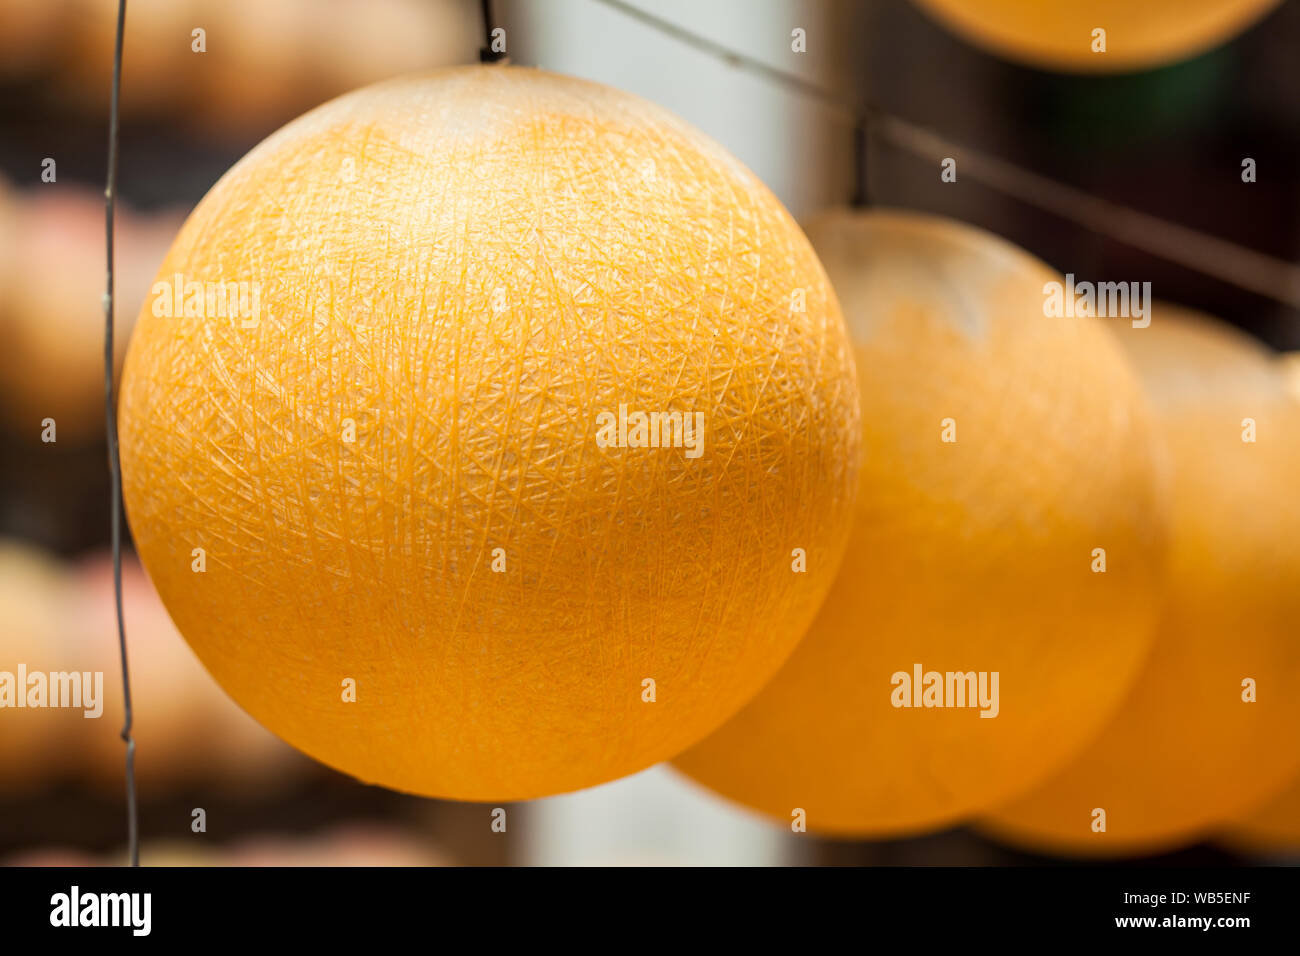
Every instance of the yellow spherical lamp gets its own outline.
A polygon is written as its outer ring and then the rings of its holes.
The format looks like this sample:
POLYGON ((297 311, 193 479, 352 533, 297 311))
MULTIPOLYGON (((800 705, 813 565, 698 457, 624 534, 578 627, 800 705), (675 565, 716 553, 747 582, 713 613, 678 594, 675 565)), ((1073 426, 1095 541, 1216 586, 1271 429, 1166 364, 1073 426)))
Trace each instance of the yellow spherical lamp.
POLYGON ((1300 406, 1288 393, 1280 366, 1261 344, 1221 322, 1172 306, 1157 304, 1145 329, 1117 319, 1113 326, 1140 373, 1154 408, 1171 467, 1171 529, 1168 584, 1153 654, 1115 719, 1081 756, 1035 790, 999 809, 986 823, 992 833, 1021 846, 1058 854, 1110 856, 1161 852, 1195 840, 1282 790, 1300 766, 1300 642, 1295 634, 1300 605, 1300 502, 1295 495, 1300 472, 1300 406))
POLYGON ((842 302, 855 346, 863 421, 863 464, 851 538, 842 569, 809 634, 770 684, 723 728, 676 760, 677 766, 719 793, 779 820, 802 819, 809 830, 849 836, 901 835, 944 826, 1027 788, 1078 752, 1109 718, 1150 645, 1163 547, 1163 521, 1148 413, 1137 381, 1106 329, 1096 319, 1047 316, 1052 270, 1020 249, 980 229, 926 215, 888 211, 826 214, 806 227, 842 302))
POLYGON ((1151 68, 1198 55, 1235 37, 1277 6, 1277 0, 1009 0, 915 0, 922 9, 963 38, 1004 57, 1036 67, 1063 72, 1117 72, 1151 68))
MULTIPOLYGON (((1235 817, 1229 821, 1221 835, 1223 842, 1234 848, 1253 853, 1285 852, 1293 853, 1300 849, 1300 778, 1295 778, 1283 792, 1265 803, 1235 817)), ((1300 401, 1300 351, 1284 353, 1280 358, 1287 381, 1293 395, 1300 401)))
POLYGON ((362 780, 416 793, 463 799, 525 799, 596 784, 668 759, 715 728, 761 687, 801 637, 831 581, 845 541, 856 478, 859 424, 852 354, 836 300, 810 245, 778 201, 727 152, 656 106, 605 86, 525 68, 457 68, 369 87, 320 107, 271 136, 229 172, 195 210, 172 247, 127 353, 120 413, 125 502, 141 558, 176 625, 215 679, 258 721, 307 753, 362 780))
POLYGON ((1300 852, 1300 778, 1296 778, 1280 793, 1263 803, 1235 816, 1227 822, 1219 835, 1220 841, 1232 849, 1253 854, 1279 853, 1293 855, 1300 852))

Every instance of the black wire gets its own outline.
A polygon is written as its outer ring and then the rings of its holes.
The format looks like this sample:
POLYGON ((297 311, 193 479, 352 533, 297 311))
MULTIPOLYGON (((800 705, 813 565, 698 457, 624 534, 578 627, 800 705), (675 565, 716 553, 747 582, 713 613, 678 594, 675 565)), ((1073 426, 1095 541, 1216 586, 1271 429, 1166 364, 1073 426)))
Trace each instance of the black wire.
POLYGON ((670 21, 621 0, 596 0, 598 2, 700 51, 719 59, 734 67, 761 75, 774 82, 797 90, 808 97, 818 100, 822 105, 852 124, 854 139, 854 192, 851 202, 854 207, 864 207, 869 203, 866 172, 868 124, 875 110, 869 104, 853 105, 849 97, 823 87, 796 74, 776 67, 697 34, 670 21))
POLYGON ((111 526, 116 616, 124 695, 124 723, 120 735, 126 746, 126 793, 128 824, 128 851, 131 866, 139 866, 139 840, 134 766, 135 744, 132 736, 133 714, 123 610, 121 556, 122 519, 120 458, 118 444, 114 374, 114 222, 119 134, 119 110, 126 0, 119 0, 111 90, 107 183, 105 192, 107 264, 104 349, 106 424, 111 491, 111 526))
POLYGON ((481 8, 484 30, 485 41, 479 52, 479 58, 481 63, 494 63, 504 59, 507 53, 492 51, 493 33, 495 22, 493 15, 491 0, 481 0, 481 8))
POLYGON ((1012 198, 1173 263, 1300 309, 1300 267, 1293 263, 1097 197, 975 149, 961 147, 929 129, 888 113, 869 97, 849 97, 709 39, 622 0, 592 0, 732 66, 797 91, 817 101, 843 123, 857 131, 855 146, 863 155, 855 158, 856 200, 869 203, 865 157, 870 139, 937 161, 960 157, 959 165, 970 178, 1012 198))
POLYGON ((738 52, 622 0, 595 0, 598 2, 698 50, 725 61, 730 65, 763 75, 769 79, 796 89, 844 117, 855 122, 867 113, 866 109, 858 110, 846 104, 846 97, 795 74, 770 65, 761 60, 738 52))

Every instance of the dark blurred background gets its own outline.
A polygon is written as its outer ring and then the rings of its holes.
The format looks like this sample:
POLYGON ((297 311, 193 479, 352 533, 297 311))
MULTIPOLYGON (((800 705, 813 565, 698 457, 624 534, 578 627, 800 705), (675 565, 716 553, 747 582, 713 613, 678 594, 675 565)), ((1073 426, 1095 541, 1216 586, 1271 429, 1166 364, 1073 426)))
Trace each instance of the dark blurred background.
MULTIPOLYGON (((1295 263, 1300 257, 1300 0, 1289 0, 1232 41, 1184 62, 1133 74, 1072 76, 1013 65, 944 30, 907 0, 643 2, 639 4, 701 35, 851 96, 868 94, 888 112, 1062 182, 1295 263), (793 26, 808 30, 809 54, 789 50, 793 26), (1242 158, 1257 160, 1258 182, 1241 182, 1242 158)), ((110 694, 118 693, 105 551, 109 526, 101 383, 104 177, 113 0, 0 0, 0 539, 4 540, 0 614, 68 647, 95 646, 110 694), (58 442, 40 440, 46 416, 58 421, 58 442), (56 161, 56 181, 41 181, 46 159, 56 161)), ((141 753, 156 753, 139 780, 146 861, 222 862, 628 862, 966 864, 1061 862, 1021 855, 963 829, 911 839, 870 843, 823 841, 759 822, 658 769, 595 791, 511 810, 506 834, 491 832, 488 807, 422 800, 359 784, 297 756, 241 717, 192 660, 137 571, 140 656, 156 645, 174 667, 141 668, 137 695, 164 700, 140 718, 141 753), (194 807, 207 810, 207 834, 189 829, 194 807)), ((178 223, 219 176, 260 139, 309 107, 356 86, 409 70, 476 61, 483 29, 477 0, 131 0, 125 60, 118 244, 120 345, 178 223), (192 50, 197 27, 205 29, 205 53, 192 50)), ((732 149, 800 216, 850 197, 854 180, 852 134, 832 112, 799 92, 741 72, 592 0, 496 3, 513 61, 585 75, 660 101, 732 149)), ((872 202, 940 213, 984 226, 1080 278, 1149 278, 1156 296, 1219 315, 1282 350, 1300 349, 1300 319, 1294 309, 1108 239, 965 178, 944 187, 934 166, 871 136, 866 178, 872 202)), ((38 741, 0 721, 0 746, 0 859, 119 859, 124 832, 117 726, 107 716, 38 741)), ((1151 864, 1279 862, 1284 854, 1248 854, 1217 840, 1137 863, 1151 864)), ((0 639, 0 667, 12 666, 17 635, 0 639)))

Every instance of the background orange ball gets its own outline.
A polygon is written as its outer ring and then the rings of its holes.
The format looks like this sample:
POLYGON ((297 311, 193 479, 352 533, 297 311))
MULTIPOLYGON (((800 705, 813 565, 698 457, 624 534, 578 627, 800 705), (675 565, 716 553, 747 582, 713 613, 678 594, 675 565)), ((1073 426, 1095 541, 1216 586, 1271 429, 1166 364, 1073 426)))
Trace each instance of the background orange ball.
MULTIPOLYGON (((1251 852, 1269 852, 1274 851, 1295 852, 1300 850, 1300 776, 1291 782, 1284 791, 1263 804, 1237 815, 1227 823, 1221 837, 1229 846, 1251 852)), ((1293 396, 1300 400, 1300 352, 1287 352, 1279 358, 1293 396)))
POLYGON ((840 296, 856 349, 863 427, 863 461, 853 531, 842 569, 809 634, 771 683, 729 723, 676 761, 687 773, 726 796, 787 822, 799 807, 810 830, 849 835, 883 835, 938 827, 1027 788, 1077 752, 1111 715, 1150 645, 1163 545, 1163 522, 1148 414, 1137 381, 1108 332, 1096 319, 1045 317, 1044 285, 1061 277, 1015 246, 973 227, 917 213, 829 213, 807 229, 840 296), (944 676, 943 707, 927 706, 920 688, 908 687, 921 706, 895 706, 895 695, 917 668, 944 676), (971 707, 966 684, 948 694, 948 673, 984 677, 990 703, 996 673, 998 707, 971 707), (1097 548, 1105 550, 1106 572, 1096 574, 1097 548))
POLYGON ((175 623, 221 686, 259 721, 308 754, 364 780, 429 795, 488 800, 533 797, 600 783, 671 757, 713 729, 759 689, 801 636, 828 587, 845 541, 857 468, 858 414, 852 355, 837 304, 809 243, 774 197, 720 147, 651 104, 603 86, 533 70, 475 66, 380 84, 332 101, 279 131, 228 172, 189 218, 159 274, 161 293, 141 316, 125 365, 120 412, 125 501, 141 557, 175 623), (171 299, 177 283, 204 292, 246 282, 249 307, 220 311, 171 299), (632 415, 678 415, 654 437, 632 415))
MULTIPOLYGON (((47 430, 45 419, 54 419, 56 440, 65 443, 101 441, 104 428, 103 375, 104 198, 101 191, 59 184, 57 190, 31 189, 0 200, 0 331, 6 346, 0 354, 0 423, 35 439, 47 430)), ((146 299, 151 280, 182 219, 170 212, 147 218, 119 205, 115 222, 116 361, 120 364, 137 311, 146 299)))
POLYGON ((1149 68, 1192 57, 1230 40, 1276 6, 1280 0, 916 0, 917 4, 963 38, 1007 58, 1042 68, 1067 72, 1115 72, 1149 68), (1093 30, 1105 29, 1106 52, 1093 52, 1093 30))
POLYGON ((1232 848, 1250 853, 1265 853, 1278 852, 1292 854, 1300 853, 1300 778, 1296 778, 1281 792, 1262 804, 1236 815, 1228 821, 1219 835, 1219 839, 1232 848))
POLYGON ((0 612, 6 625, 0 635, 0 794, 33 789, 47 777, 74 764, 61 744, 71 728, 99 726, 99 720, 85 718, 86 708, 19 707, 30 702, 51 703, 47 675, 85 669, 71 652, 62 611, 73 595, 66 573, 55 557, 31 545, 0 538, 0 612), (31 677, 37 674, 46 675, 33 682, 31 677), (32 697, 33 687, 43 687, 32 697))
POLYGON ((1283 354, 1280 358, 1289 388, 1296 398, 1300 400, 1300 352, 1290 352, 1283 354))
MULTIPOLYGON (((133 735, 137 743, 135 766, 142 788, 154 794, 203 781, 208 791, 244 787, 266 793, 291 769, 301 769, 302 758, 235 706, 210 678, 175 629, 138 563, 128 555, 122 563, 123 614, 126 622, 133 701, 133 735)), ((123 722, 119 648, 117 643, 113 567, 109 553, 86 557, 73 568, 70 580, 76 595, 64 611, 75 649, 68 654, 79 668, 104 672, 107 690, 102 718, 98 722, 84 721, 62 743, 77 754, 75 763, 86 776, 116 793, 122 784, 124 746, 117 732, 123 722)))
POLYGON ((1034 849, 1098 855, 1154 852, 1189 841, 1280 791, 1300 766, 1300 642, 1295 625, 1300 616, 1300 406, 1288 393, 1281 367, 1261 344, 1221 322, 1173 306, 1157 305, 1147 329, 1116 321, 1114 328, 1143 377, 1172 466, 1171 542, 1167 591, 1153 654, 1114 720, 1078 759, 1033 792, 999 810, 987 823, 994 834, 1034 849), (1096 809, 1105 810, 1105 832, 1092 830, 1096 809), (1243 699, 1252 680, 1254 702, 1243 699))

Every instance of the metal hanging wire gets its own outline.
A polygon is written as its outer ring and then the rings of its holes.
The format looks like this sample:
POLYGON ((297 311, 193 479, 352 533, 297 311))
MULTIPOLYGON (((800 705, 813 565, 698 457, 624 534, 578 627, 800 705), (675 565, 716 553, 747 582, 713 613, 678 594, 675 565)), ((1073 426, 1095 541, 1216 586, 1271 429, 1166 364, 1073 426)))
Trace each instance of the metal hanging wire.
POLYGON ((480 0, 480 9, 484 32, 484 44, 479 51, 479 59, 481 63, 497 63, 507 59, 507 55, 502 52, 494 51, 493 46, 494 39, 493 32, 497 24, 493 15, 492 0, 480 0))
POLYGON ((117 15, 110 103, 110 113, 105 201, 107 267, 106 272, 106 289, 103 299, 105 318, 104 352, 106 432, 110 478, 111 540, 116 618, 123 686, 124 722, 120 735, 126 746, 125 764, 129 862, 131 866, 139 866, 139 840, 136 785, 134 768, 135 742, 132 735, 133 713, 123 607, 121 558, 122 542, 122 510, 121 473, 116 416, 116 390, 114 376, 114 224, 119 138, 119 109, 126 6, 126 0, 119 0, 117 15))
POLYGON ((974 148, 957 145, 934 130, 907 121, 866 100, 860 102, 756 58, 734 50, 623 0, 592 0, 742 71, 797 91, 820 103, 854 131, 856 162, 855 205, 866 204, 865 175, 866 145, 869 136, 928 160, 955 159, 963 174, 1008 196, 1163 259, 1300 310, 1300 265, 1290 262, 1090 194, 974 148))

